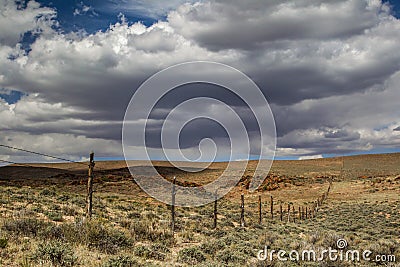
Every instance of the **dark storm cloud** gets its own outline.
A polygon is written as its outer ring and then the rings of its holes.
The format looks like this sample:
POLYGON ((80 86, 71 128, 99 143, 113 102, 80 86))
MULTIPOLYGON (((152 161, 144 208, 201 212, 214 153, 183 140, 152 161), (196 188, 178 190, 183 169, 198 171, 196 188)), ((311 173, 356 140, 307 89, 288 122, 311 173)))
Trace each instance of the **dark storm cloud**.
POLYGON ((342 130, 340 129, 338 130, 328 130, 324 135, 325 138, 333 139, 341 141, 352 141, 360 139, 360 134, 357 132, 350 132, 346 130, 342 130))
MULTIPOLYGON (((292 149, 291 155, 313 155, 372 149, 375 145, 397 144, 400 125, 397 114, 393 111, 397 109, 400 56, 398 50, 400 22, 392 16, 389 7, 379 1, 349 0, 331 1, 327 0, 263 1, 215 0, 183 5, 171 12, 166 20, 147 27, 139 23, 130 24, 122 20, 105 31, 87 35, 63 34, 53 29, 55 11, 34 4, 25 11, 29 22, 16 20, 13 27, 9 25, 0 34, 0 86, 23 92, 29 95, 13 105, 0 101, 1 129, 18 136, 13 140, 30 140, 39 146, 49 141, 44 137, 58 138, 73 146, 81 137, 88 146, 98 145, 114 155, 119 155, 116 144, 121 138, 121 122, 130 99, 140 84, 156 72, 175 64, 187 61, 206 60, 221 62, 237 68, 255 81, 271 104, 276 120, 279 148, 292 149), (22 33, 31 30, 33 26, 44 30, 31 46, 31 51, 27 54, 15 45, 22 33), (35 19, 41 14, 47 18, 42 20, 35 19), (115 150, 103 148, 112 144, 115 150)), ((217 86, 194 84, 175 89, 159 101, 151 115, 148 130, 148 147, 154 148, 160 147, 160 131, 165 118, 176 105, 188 99, 203 96, 218 99, 231 106, 244 122, 252 140, 259 138, 258 125, 251 111, 238 97, 217 86)), ((228 147, 226 133, 215 123, 199 120, 185 127, 180 141, 183 149, 196 148, 202 138, 211 137, 224 147, 228 147)), ((197 115, 198 110, 194 109, 182 111, 178 119, 197 115)), ((9 23, 9 18, 2 13, 0 20, 9 23)), ((257 150, 256 142, 252 143, 252 152, 257 150)), ((162 9, 164 4, 152 4, 162 9)))
POLYGON ((365 30, 373 26, 377 21, 376 13, 380 11, 380 6, 368 6, 366 1, 270 1, 266 3, 261 1, 218 1, 206 2, 193 8, 188 6, 182 7, 177 11, 170 14, 168 20, 182 35, 195 40, 201 45, 213 50, 228 49, 239 49, 252 50, 265 43, 281 40, 321 39, 340 38, 346 38, 353 35, 361 34, 365 30))
POLYGON ((341 154, 355 152, 363 149, 360 149, 368 144, 360 139, 360 134, 357 132, 352 132, 351 130, 341 129, 328 129, 309 129, 306 131, 298 131, 292 132, 281 138, 279 142, 279 147, 284 148, 295 148, 301 151, 310 151, 302 154, 303 155, 329 154, 341 154), (345 143, 351 145, 344 146, 345 143))

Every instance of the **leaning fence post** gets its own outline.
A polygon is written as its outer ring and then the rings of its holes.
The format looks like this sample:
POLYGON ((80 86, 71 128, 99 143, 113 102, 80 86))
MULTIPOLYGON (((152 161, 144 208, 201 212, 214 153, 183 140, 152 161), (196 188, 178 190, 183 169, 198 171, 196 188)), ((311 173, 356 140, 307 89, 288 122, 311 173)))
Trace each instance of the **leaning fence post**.
POLYGON ((171 230, 174 235, 175 229, 175 200, 176 192, 175 188, 176 184, 176 177, 174 177, 173 180, 172 190, 171 195, 172 199, 171 204, 171 230))
POLYGON ((271 202, 270 207, 271 217, 272 221, 274 219, 273 204, 273 196, 271 196, 271 202))
POLYGON ((216 229, 217 227, 217 192, 215 192, 214 208, 214 219, 213 228, 216 229))
POLYGON ((240 219, 241 227, 245 227, 245 220, 244 215, 245 211, 244 204, 244 194, 242 194, 241 197, 241 217, 240 219))
POLYGON ((259 213, 259 223, 261 226, 262 222, 262 201, 261 196, 260 194, 258 199, 259 213))
POLYGON ((86 217, 89 219, 91 219, 92 215, 92 206, 93 188, 93 170, 95 165, 94 160, 94 152, 91 152, 90 155, 90 159, 88 173, 87 195, 87 200, 86 217))

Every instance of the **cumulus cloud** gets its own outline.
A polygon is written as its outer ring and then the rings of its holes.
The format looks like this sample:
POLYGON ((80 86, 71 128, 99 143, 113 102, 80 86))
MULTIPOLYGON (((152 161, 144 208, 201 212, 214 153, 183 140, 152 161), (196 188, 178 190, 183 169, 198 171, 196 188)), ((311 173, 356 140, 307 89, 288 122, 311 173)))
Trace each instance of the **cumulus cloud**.
POLYGON ((52 31, 52 26, 57 25, 54 20, 56 13, 54 9, 40 7, 39 3, 35 1, 27 1, 25 8, 22 3, 12 0, 0 0, 0 43, 3 45, 14 46, 19 42, 25 33, 30 31, 33 33, 48 33, 52 31))
POLYGON ((74 16, 85 15, 89 14, 89 16, 98 16, 98 14, 94 9, 94 8, 88 5, 86 5, 82 2, 80 3, 79 3, 77 8, 75 8, 73 14, 74 16))
POLYGON ((360 34, 372 27, 380 20, 387 17, 389 7, 377 1, 352 0, 348 1, 270 1, 243 1, 217 0, 183 5, 169 14, 168 19, 172 26, 184 36, 194 40, 211 49, 226 49, 233 48, 251 50, 269 42, 309 39, 323 40, 335 38, 344 38, 360 34))
POLYGON ((190 2, 195 2, 195 0, 171 0, 167 1, 149 0, 125 0, 121 1, 108 1, 111 3, 104 7, 104 11, 115 10, 122 10, 126 13, 135 15, 140 14, 141 16, 148 17, 156 19, 159 19, 164 16, 170 11, 174 9, 182 4, 190 2))
POLYGON ((316 159, 320 159, 324 157, 321 155, 314 155, 312 156, 302 156, 297 159, 300 160, 307 160, 316 159))
MULTIPOLYGON (((0 126, 0 130, 3 134, 1 140, 1 144, 9 145, 49 154, 66 155, 65 157, 76 160, 80 160, 93 149, 97 150, 97 156, 104 156, 115 155, 122 156, 120 141, 112 138, 111 130, 116 123, 120 128, 120 123, 113 122, 88 120, 82 119, 84 112, 65 106, 61 103, 50 104, 45 102, 36 95, 23 96, 16 104, 10 104, 0 99, 0 116, 2 123, 0 126)), ((6 155, 12 155, 12 160, 18 160, 23 159, 31 161, 48 159, 35 156, 2 148, 0 152, 6 155)))
MULTIPOLYGON (((257 83, 270 102, 276 119, 278 134, 278 156, 309 156, 335 153, 339 154, 400 144, 399 130, 400 124, 397 108, 400 61, 398 50, 400 23, 391 13, 389 6, 377 0, 348 0, 260 1, 218 0, 184 4, 175 8, 184 1, 169 3, 147 2, 134 8, 147 9, 155 14, 173 9, 166 18, 148 27, 138 22, 132 24, 123 19, 106 30, 84 35, 76 34, 64 34, 54 29, 56 11, 31 1, 21 9, 13 1, 2 0, 1 4, 0 27, 0 88, 25 92, 25 96, 13 106, 0 101, 1 129, 9 136, 20 136, 7 142, 40 143, 49 135, 70 142, 79 138, 83 144, 76 152, 68 151, 76 156, 91 146, 97 146, 112 156, 121 155, 118 145, 121 135, 121 121, 130 98, 141 83, 159 70, 181 62, 197 60, 211 60, 234 66, 248 75, 257 83), (31 51, 27 53, 16 45, 27 31, 37 32, 38 37, 31 45, 31 51), (22 142, 22 137, 30 141, 22 142), (111 144, 113 149, 105 148, 111 144)), ((213 96, 231 104, 245 121, 250 133, 255 135, 257 126, 242 101, 206 86, 189 87, 177 94, 166 98, 154 112, 154 131, 159 130, 166 115, 179 101, 196 96, 213 96)), ((218 128, 203 121, 198 126, 188 127, 186 131, 193 139, 183 140, 182 147, 196 154, 199 139, 210 136, 218 138, 223 147, 222 151, 227 151, 226 137, 218 128)), ((152 148, 159 146, 158 134, 150 142, 152 148)), ((185 110, 185 116, 195 115, 195 111, 185 110)), ((128 1, 123 7, 133 4, 128 1)))

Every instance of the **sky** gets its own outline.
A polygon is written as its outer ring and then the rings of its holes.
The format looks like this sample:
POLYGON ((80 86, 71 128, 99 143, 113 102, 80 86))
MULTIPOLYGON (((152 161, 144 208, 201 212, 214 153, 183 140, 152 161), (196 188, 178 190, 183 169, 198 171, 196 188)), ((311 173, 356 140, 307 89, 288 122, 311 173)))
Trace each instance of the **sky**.
MULTIPOLYGON (((155 73, 173 65, 190 61, 213 61, 229 65, 248 75, 259 87, 268 100, 275 119, 277 140, 276 155, 277 159, 304 159, 368 153, 386 153, 400 151, 400 52, 400 2, 373 0, 278 0, 239 0, 183 1, 126 0, 68 1, 61 0, 25 1, 0 0, 0 143, 76 160, 85 159, 90 151, 95 151, 96 159, 122 159, 121 132, 124 114, 130 99, 140 85, 155 73)), ((182 101, 199 96, 213 97, 229 104, 244 122, 255 147, 260 134, 249 109, 244 102, 218 86, 193 85, 175 90, 155 107, 147 141, 155 159, 164 159, 160 149, 160 129, 168 113, 182 101)), ((214 139, 219 151, 216 160, 226 160, 231 149, 229 140, 223 128, 211 121, 199 120, 187 125, 179 142, 189 159, 198 157, 200 141, 206 138, 214 139)), ((45 161, 49 159, 0 148, 0 159, 20 162, 45 161)), ((179 118, 192 116, 211 107, 204 106, 182 111, 185 116, 177 116, 176 126, 180 123, 179 118)), ((257 158, 256 148, 250 157, 257 158)))

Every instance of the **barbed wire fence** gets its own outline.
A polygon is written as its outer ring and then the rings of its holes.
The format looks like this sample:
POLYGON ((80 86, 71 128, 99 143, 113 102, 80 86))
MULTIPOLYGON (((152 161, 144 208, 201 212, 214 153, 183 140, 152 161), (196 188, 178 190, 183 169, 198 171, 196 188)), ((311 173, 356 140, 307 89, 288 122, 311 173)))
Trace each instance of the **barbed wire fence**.
MULTIPOLYGON (((39 152, 17 147, 7 145, 3 144, 0 144, 0 148, 1 147, 12 150, 18 151, 49 158, 64 162, 66 162, 74 164, 78 164, 83 166, 88 167, 87 195, 86 198, 86 216, 89 220, 92 216, 93 202, 93 192, 94 192, 93 188, 94 168, 95 164, 94 157, 94 152, 91 152, 89 156, 89 162, 86 163, 81 161, 75 161, 61 157, 52 155, 45 153, 39 152)), ((13 161, 0 159, 0 162, 20 166, 33 168, 37 168, 41 164, 50 164, 48 163, 37 163, 35 167, 32 162, 31 164, 25 163, 20 163, 13 161)), ((99 168, 99 166, 97 172, 102 173, 106 173, 107 169, 99 168)), ((64 170, 71 170, 71 167, 64 170)))
MULTIPOLYGON (((274 197, 263 191, 259 194, 241 194, 237 208, 237 212, 240 216, 237 220, 236 224, 241 227, 248 227, 247 218, 253 222, 257 222, 258 225, 262 225, 268 222, 298 223, 315 218, 321 208, 327 200, 332 188, 335 178, 331 177, 328 181, 327 189, 312 197, 312 201, 301 203, 281 197, 274 197), (257 211, 247 212, 252 209, 257 211), (255 218, 249 218, 250 215, 255 218), (267 196, 267 200, 263 199, 267 196)), ((88 168, 87 179, 86 209, 86 217, 91 219, 93 206, 92 201, 93 189, 94 175, 112 174, 113 169, 106 169, 95 165, 94 153, 90 153, 88 162, 82 161, 76 161, 63 157, 51 155, 50 154, 4 144, 0 144, 2 148, 40 156, 59 161, 84 166, 88 168)), ((369 175, 379 174, 379 171, 374 171, 373 166, 368 165, 366 170, 361 159, 356 159, 349 163, 344 162, 346 157, 342 156, 338 158, 340 162, 340 172, 335 176, 341 180, 346 180, 350 175, 350 170, 355 168, 353 176, 357 178, 362 178, 363 170, 369 172, 369 175)), ((0 162, 17 166, 33 168, 42 167, 46 164, 59 163, 59 162, 32 163, 18 162, 14 160, 6 159, 0 159, 0 162)), ((220 200, 216 199, 212 202, 213 210, 209 213, 213 219, 212 228, 218 229, 219 214, 218 209, 220 200)), ((176 208, 173 204, 171 210, 171 225, 175 225, 174 219, 180 216, 175 216, 176 208)), ((74 167, 67 167, 63 166, 62 170, 70 170, 74 167)), ((386 162, 386 169, 390 170, 390 163, 386 162)), ((172 188, 172 194, 176 193, 172 188)), ((174 231, 174 227, 170 228, 174 231)))

